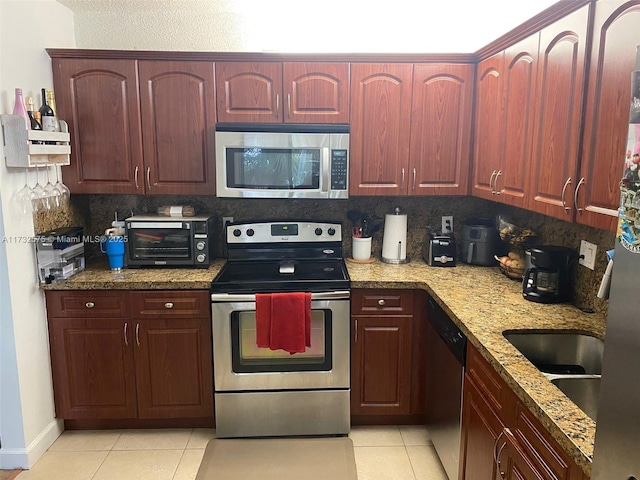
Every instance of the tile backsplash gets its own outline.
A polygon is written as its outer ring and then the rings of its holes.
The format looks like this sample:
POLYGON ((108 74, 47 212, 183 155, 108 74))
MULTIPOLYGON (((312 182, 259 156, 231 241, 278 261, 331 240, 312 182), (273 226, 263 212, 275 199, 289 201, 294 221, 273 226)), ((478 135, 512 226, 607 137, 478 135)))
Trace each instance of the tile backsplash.
MULTIPOLYGON (((65 215, 56 227, 64 226, 84 215, 85 235, 99 235, 110 227, 116 213, 120 219, 136 214, 155 213, 160 205, 192 205, 198 214, 212 213, 218 217, 218 224, 221 228, 223 216, 231 216, 237 221, 273 219, 282 220, 300 219, 341 221, 343 225, 343 241, 345 257, 351 255, 350 223, 346 215, 347 211, 353 209, 384 217, 398 206, 408 215, 407 256, 413 261, 422 262, 422 247, 430 232, 440 232, 441 215, 452 215, 454 219, 454 233, 457 239, 461 239, 462 227, 465 220, 480 217, 494 218, 500 214, 518 226, 530 228, 539 234, 537 243, 561 245, 579 250, 580 240, 586 240, 597 245, 596 267, 593 271, 577 264, 575 270, 573 303, 582 308, 606 312, 608 302, 595 297, 606 265, 606 250, 613 248, 615 233, 574 224, 517 208, 467 196, 455 197, 355 197, 345 200, 271 199, 221 199, 214 197, 205 197, 109 195, 73 195, 71 201, 73 215, 65 215)), ((383 229, 373 236, 372 251, 375 256, 381 258, 383 229)), ((223 256, 223 243, 222 228, 217 231, 218 256, 223 256)), ((97 245, 91 244, 86 247, 88 256, 99 255, 97 245)))

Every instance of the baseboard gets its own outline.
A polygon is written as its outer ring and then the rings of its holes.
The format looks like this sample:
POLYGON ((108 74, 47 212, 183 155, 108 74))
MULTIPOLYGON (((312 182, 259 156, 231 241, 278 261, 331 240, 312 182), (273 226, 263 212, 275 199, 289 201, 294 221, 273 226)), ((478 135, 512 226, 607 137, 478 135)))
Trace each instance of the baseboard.
POLYGON ((0 449, 0 469, 16 469, 14 468, 28 469, 34 465, 36 461, 40 458, 62 433, 64 429, 63 422, 60 420, 53 419, 47 426, 34 440, 27 448, 4 448, 0 449))

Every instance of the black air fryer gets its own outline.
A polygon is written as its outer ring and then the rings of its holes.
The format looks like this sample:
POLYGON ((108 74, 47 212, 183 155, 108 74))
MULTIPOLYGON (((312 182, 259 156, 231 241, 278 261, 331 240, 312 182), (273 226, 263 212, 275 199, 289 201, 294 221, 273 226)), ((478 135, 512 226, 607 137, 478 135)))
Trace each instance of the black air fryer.
POLYGON ((526 250, 526 257, 527 267, 523 279, 523 295, 525 299, 539 303, 560 303, 569 301, 571 281, 571 269, 577 256, 575 251, 567 247, 549 245, 551 246, 535 246, 526 250))

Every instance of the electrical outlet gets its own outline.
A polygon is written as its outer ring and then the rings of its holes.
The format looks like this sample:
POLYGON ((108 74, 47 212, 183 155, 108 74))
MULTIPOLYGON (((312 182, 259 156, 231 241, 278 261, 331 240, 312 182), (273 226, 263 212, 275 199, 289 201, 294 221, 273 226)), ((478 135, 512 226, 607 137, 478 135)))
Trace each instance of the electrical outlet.
POLYGON ((441 219, 441 229, 442 233, 453 233, 453 216, 442 216, 441 219))
POLYGON ((583 265, 588 268, 594 271, 595 265, 595 261, 597 249, 597 246, 582 239, 580 247, 580 253, 579 264, 583 265))
POLYGON ((222 224, 223 230, 223 232, 226 228, 227 223, 232 223, 234 220, 235 219, 231 216, 225 216, 222 218, 223 226, 222 224))

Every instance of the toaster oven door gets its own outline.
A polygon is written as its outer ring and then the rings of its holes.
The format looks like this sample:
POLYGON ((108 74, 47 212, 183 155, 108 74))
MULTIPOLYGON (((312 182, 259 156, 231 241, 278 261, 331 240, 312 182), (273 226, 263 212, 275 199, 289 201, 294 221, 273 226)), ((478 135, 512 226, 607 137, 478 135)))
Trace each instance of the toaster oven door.
POLYGON ((128 265, 134 266, 155 265, 190 265, 194 256, 193 247, 193 234, 190 223, 184 222, 164 222, 132 222, 127 225, 127 253, 128 265))

